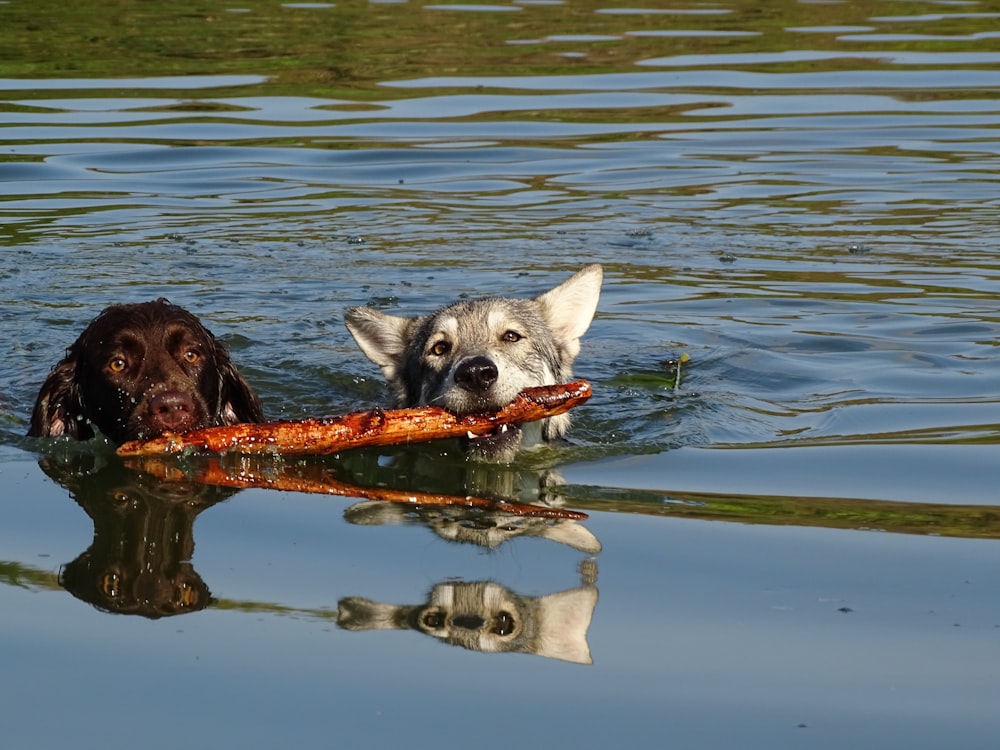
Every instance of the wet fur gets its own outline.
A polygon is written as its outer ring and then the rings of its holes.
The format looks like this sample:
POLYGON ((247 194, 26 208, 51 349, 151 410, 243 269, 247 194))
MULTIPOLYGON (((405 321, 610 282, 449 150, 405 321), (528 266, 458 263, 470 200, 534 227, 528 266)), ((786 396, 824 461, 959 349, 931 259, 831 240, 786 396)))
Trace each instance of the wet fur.
MULTIPOLYGON (((492 411, 507 405, 525 387, 569 382, 572 378, 572 366, 580 348, 580 338, 589 327, 597 306, 603 274, 600 265, 589 265, 557 287, 535 298, 491 297, 459 302, 421 317, 395 317, 367 307, 349 308, 345 315, 346 325, 364 353, 380 368, 395 393, 396 406, 440 405, 458 414, 492 411)), ((516 430, 516 439, 478 443, 481 453, 491 458, 510 458, 521 442, 521 432, 516 430)), ((541 438, 548 441, 563 437, 570 426, 570 416, 565 414, 542 421, 541 438)))
POLYGON ((88 325, 40 387, 32 415, 28 436, 40 437, 67 435, 80 440, 91 438, 98 431, 116 443, 154 437, 166 431, 181 431, 241 422, 260 422, 264 418, 260 400, 232 362, 226 349, 191 313, 162 299, 149 302, 109 306, 88 325))

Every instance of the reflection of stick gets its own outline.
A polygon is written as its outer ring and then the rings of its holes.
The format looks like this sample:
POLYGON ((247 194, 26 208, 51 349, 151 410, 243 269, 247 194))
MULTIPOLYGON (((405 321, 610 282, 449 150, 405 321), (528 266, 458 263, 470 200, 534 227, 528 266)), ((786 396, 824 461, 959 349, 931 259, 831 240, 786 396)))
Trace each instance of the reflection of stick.
POLYGON ((331 418, 211 427, 180 434, 167 433, 151 440, 127 442, 118 448, 118 455, 128 456, 178 453, 189 449, 212 452, 269 453, 284 455, 324 455, 355 447, 386 445, 459 437, 469 434, 477 436, 488 434, 501 426, 535 421, 560 414, 587 401, 593 392, 587 381, 576 381, 568 384, 526 388, 508 405, 496 412, 487 414, 458 416, 438 407, 429 406, 395 410, 378 409, 331 418))
POLYGON ((385 488, 369 488, 354 485, 325 476, 321 479, 276 475, 267 470, 257 473, 246 468, 230 471, 221 466, 217 458, 207 458, 189 475, 174 464, 157 458, 144 458, 126 462, 128 466, 167 481, 193 481, 200 484, 244 489, 259 488, 315 494, 324 494, 427 506, 461 506, 481 508, 513 515, 574 520, 585 520, 589 516, 585 513, 560 508, 527 504, 469 496, 464 497, 397 490, 385 488))

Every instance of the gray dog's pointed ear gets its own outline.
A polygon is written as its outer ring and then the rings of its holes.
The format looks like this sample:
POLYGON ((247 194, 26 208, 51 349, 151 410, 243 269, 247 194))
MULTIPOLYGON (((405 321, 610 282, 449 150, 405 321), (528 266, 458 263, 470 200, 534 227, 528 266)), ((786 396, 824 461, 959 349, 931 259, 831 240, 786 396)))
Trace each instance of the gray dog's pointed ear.
POLYGON ((602 265, 592 263, 555 288, 537 297, 535 301, 540 305, 543 317, 550 326, 558 339, 566 345, 581 337, 590 326, 598 305, 603 277, 602 265))
POLYGON ((345 310, 345 325, 364 354, 381 369, 385 378, 390 382, 396 381, 409 340, 409 332, 413 319, 389 315, 370 307, 353 307, 345 310))

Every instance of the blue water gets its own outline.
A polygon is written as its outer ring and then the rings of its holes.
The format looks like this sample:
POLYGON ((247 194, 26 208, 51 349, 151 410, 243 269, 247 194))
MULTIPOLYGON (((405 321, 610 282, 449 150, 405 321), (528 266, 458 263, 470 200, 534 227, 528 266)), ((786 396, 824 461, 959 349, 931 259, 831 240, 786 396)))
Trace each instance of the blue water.
MULTIPOLYGON (((78 75, 51 61, 26 75, 27 51, 0 63, 0 328, 8 354, 0 364, 0 722, 7 747, 326 744, 631 747, 993 748, 1000 726, 997 445, 1000 440, 1000 260, 1000 55, 991 50, 997 3, 871 7, 795 3, 758 14, 755 3, 645 8, 585 2, 449 7, 347 2, 221 12, 217 21, 245 46, 225 60, 214 48, 162 57, 159 74, 148 74, 144 31, 130 37, 137 58, 90 72, 73 46, 78 75), (106 304, 165 296, 197 313, 228 346, 273 419, 337 414, 389 401, 388 389, 343 328, 342 309, 362 303, 413 316, 468 294, 536 295, 593 261, 606 267, 601 303, 575 370, 596 392, 576 413, 571 445, 521 456, 512 466, 471 466, 448 443, 277 463, 264 469, 423 493, 529 495, 545 477, 565 504, 590 514, 582 524, 373 511, 358 498, 255 489, 226 491, 192 482, 198 461, 177 464, 186 481, 165 482, 118 459, 108 446, 23 438, 38 385, 80 331, 106 304), (359 597, 397 612, 459 585, 500 584, 538 633, 519 653, 481 653, 410 630, 348 630, 346 601, 359 597), (273 60, 298 60, 313 48, 254 58, 284 42, 240 37, 255 18, 270 30, 308 18, 341 30, 350 64, 298 81, 273 60), (128 593, 132 581, 145 598, 188 601, 188 612, 111 614, 101 592, 128 593), (447 541, 454 528, 482 530, 495 522, 502 530, 494 547, 447 541), (170 66, 203 55, 195 76, 170 66)), ((13 2, 0 8, 2 23, 32 10, 13 2)))

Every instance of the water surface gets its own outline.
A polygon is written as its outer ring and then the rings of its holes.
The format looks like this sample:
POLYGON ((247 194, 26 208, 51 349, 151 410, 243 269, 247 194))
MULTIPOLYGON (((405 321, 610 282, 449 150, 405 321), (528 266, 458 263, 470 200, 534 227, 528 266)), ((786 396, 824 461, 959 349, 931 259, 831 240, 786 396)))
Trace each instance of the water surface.
POLYGON ((663 4, 610 2, 245 4, 213 8, 11 2, 0 5, 0 323, 9 354, 0 365, 0 647, 7 675, 0 717, 13 746, 175 746, 179 731, 201 744, 440 744, 444 732, 483 747, 676 743, 685 747, 993 747, 997 733, 999 614, 997 469, 1000 299, 1000 56, 994 50, 998 3, 663 4), (228 345, 274 419, 333 414, 387 402, 388 390, 342 326, 343 308, 368 303, 398 314, 420 314, 465 294, 537 295, 591 261, 605 265, 603 298, 576 368, 596 393, 577 413, 571 445, 523 455, 510 467, 468 464, 450 443, 260 464, 254 470, 409 491, 551 499, 591 515, 579 524, 372 504, 361 499, 259 489, 233 491, 197 483, 200 458, 179 462, 172 483, 115 457, 109 446, 23 438, 40 380, 105 304, 165 297, 196 312, 228 345), (361 613, 412 612, 450 595, 484 600, 500 593, 535 634, 507 653, 486 653, 411 630, 379 630, 361 613))

